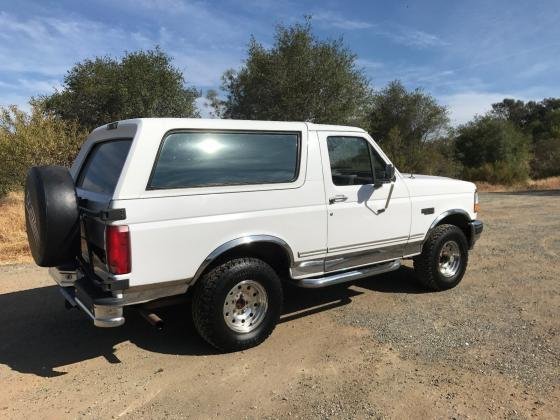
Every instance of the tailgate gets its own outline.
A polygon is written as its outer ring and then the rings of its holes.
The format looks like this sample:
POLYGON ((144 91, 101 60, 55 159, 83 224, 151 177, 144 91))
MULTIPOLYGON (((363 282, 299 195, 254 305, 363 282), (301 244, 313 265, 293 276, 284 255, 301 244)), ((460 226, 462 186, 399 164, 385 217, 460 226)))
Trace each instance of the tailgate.
POLYGON ((93 144, 80 170, 76 180, 76 191, 78 195, 80 210, 81 259, 85 269, 98 276, 103 280, 107 279, 110 274, 107 266, 105 236, 106 227, 109 222, 125 219, 125 212, 121 209, 111 209, 112 198, 130 149, 132 139, 125 139, 119 138, 100 141, 93 144))

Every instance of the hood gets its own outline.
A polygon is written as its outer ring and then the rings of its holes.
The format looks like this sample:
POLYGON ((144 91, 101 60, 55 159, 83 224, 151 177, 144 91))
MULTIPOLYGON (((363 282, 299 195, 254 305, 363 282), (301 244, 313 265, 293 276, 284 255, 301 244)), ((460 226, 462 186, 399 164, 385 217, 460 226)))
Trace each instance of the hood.
POLYGON ((476 185, 474 183, 445 177, 436 176, 411 174, 407 173, 401 173, 402 177, 408 188, 411 196, 420 196, 446 194, 470 193, 474 193, 476 189, 476 185))

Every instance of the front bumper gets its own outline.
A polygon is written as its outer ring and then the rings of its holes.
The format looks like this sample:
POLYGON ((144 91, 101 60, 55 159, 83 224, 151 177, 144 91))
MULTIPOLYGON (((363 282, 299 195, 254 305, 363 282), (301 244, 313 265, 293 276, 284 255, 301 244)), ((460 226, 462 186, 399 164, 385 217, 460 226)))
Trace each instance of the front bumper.
POLYGON ((95 326, 100 327, 117 327, 123 325, 125 321, 123 314, 124 300, 122 297, 117 297, 109 292, 104 292, 96 287, 84 276, 80 276, 79 271, 61 270, 52 267, 49 271, 51 276, 57 283, 63 296, 71 307, 78 307, 91 318, 95 326))
POLYGON ((477 240, 479 239, 481 234, 483 231, 483 222, 479 220, 474 220, 470 222, 469 221, 470 232, 469 245, 469 249, 472 249, 477 240))

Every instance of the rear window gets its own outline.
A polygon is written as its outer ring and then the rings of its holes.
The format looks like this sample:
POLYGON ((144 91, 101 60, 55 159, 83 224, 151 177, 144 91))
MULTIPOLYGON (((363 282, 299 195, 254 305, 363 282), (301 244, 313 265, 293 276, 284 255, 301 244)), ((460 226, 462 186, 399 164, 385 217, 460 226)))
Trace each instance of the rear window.
POLYGON ((94 192, 103 194, 112 195, 114 191, 119 178, 131 145, 132 139, 120 139, 101 142, 94 145, 87 158, 86 162, 79 175, 77 186, 83 189, 94 192))
POLYGON ((250 184, 285 183, 295 181, 298 173, 299 149, 300 137, 299 133, 239 132, 174 132, 164 138, 148 187, 152 189, 186 188, 193 187, 250 184))

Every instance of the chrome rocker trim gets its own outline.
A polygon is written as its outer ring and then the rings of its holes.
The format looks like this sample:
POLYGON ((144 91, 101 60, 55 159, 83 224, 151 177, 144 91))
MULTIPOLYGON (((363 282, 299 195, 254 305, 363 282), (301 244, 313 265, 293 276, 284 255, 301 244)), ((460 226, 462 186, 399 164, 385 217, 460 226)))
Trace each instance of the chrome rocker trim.
POLYGON ((295 280, 295 284, 304 288, 319 288, 333 285, 355 280, 371 276, 396 270, 401 267, 401 260, 397 258, 397 260, 361 268, 355 270, 343 272, 315 278, 307 278, 299 280, 295 280))

